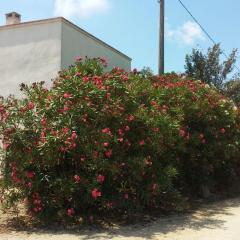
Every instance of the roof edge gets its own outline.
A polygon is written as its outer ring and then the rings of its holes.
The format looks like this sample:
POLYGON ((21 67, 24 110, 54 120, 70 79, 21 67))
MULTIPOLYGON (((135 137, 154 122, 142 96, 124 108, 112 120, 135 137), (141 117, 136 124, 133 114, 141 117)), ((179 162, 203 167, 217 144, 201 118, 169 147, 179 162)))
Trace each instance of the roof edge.
POLYGON ((115 48, 91 34, 78 26, 70 21, 63 17, 57 17, 53 18, 50 18, 38 20, 35 20, 26 22, 22 22, 17 24, 5 25, 0 26, 0 30, 7 29, 15 28, 19 27, 23 27, 26 25, 32 25, 51 22, 61 21, 65 23, 79 31, 85 35, 91 38, 101 44, 109 48, 115 52, 122 56, 130 61, 132 61, 132 58, 121 52, 115 48))
POLYGON ((99 43, 105 46, 106 46, 114 51, 119 54, 131 61, 132 61, 132 58, 131 58, 125 54, 115 48, 98 38, 86 31, 70 21, 63 17, 59 17, 62 21, 79 31, 85 35, 95 40, 99 43))

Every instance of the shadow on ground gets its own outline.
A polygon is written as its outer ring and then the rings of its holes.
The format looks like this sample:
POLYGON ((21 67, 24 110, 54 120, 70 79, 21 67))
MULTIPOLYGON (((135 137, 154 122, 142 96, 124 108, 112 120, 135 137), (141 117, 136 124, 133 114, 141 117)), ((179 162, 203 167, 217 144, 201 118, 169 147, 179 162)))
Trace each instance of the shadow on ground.
POLYGON ((111 227, 99 227, 94 226, 80 229, 68 230, 63 231, 58 228, 51 229, 41 228, 30 228, 23 223, 21 227, 21 217, 16 223, 16 219, 0 219, 0 229, 7 226, 12 230, 43 235, 48 234, 59 236, 67 234, 74 236, 81 236, 81 239, 110 239, 114 237, 124 238, 125 237, 131 237, 151 239, 156 235, 165 235, 169 233, 177 232, 186 229, 198 231, 205 229, 210 229, 223 228, 225 221, 223 216, 232 215, 232 208, 240 207, 240 198, 233 199, 204 205, 198 210, 186 214, 176 215, 168 217, 156 218, 148 222, 141 222, 124 226, 119 226, 115 225, 111 227))

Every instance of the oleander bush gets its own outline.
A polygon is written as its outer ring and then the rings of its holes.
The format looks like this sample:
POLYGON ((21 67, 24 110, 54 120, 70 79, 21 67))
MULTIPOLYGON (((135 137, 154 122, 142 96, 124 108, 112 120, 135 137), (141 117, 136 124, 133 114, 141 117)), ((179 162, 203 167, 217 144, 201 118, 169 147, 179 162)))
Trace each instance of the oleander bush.
POLYGON ((199 81, 183 78, 173 73, 157 77, 133 70, 130 74, 116 67, 110 72, 103 72, 105 63, 104 59, 78 59, 75 65, 59 73, 50 89, 46 89, 43 83, 35 83, 30 86, 22 85, 21 88, 25 95, 21 100, 10 97, 0 101, 0 130, 3 145, 2 162, 4 192, 2 200, 8 208, 20 201, 24 201, 30 213, 40 219, 55 219, 73 220, 98 214, 124 214, 136 211, 159 209, 173 209, 177 207, 182 196, 199 193, 202 186, 207 186, 213 192, 228 188, 240 175, 239 166, 240 146, 240 126, 239 109, 229 100, 223 96, 215 89, 199 81))

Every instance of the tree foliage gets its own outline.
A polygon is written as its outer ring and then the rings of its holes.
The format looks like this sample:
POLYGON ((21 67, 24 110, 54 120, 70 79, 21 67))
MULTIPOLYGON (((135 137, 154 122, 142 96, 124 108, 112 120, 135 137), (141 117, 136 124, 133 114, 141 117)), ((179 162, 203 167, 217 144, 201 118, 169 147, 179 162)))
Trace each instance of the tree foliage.
POLYGON ((235 75, 232 80, 228 81, 224 86, 224 88, 223 90, 225 95, 230 98, 239 106, 240 106, 240 73, 239 73, 235 75))
POLYGON ((214 84, 217 88, 221 88, 224 82, 227 78, 229 74, 233 71, 234 65, 236 61, 237 49, 233 49, 231 53, 225 61, 221 62, 221 55, 223 54, 223 50, 220 48, 220 44, 216 44, 212 46, 214 47, 209 48, 206 55, 201 50, 197 49, 193 49, 191 54, 186 55, 185 64, 185 69, 188 76, 198 80, 201 80, 208 84, 214 84))

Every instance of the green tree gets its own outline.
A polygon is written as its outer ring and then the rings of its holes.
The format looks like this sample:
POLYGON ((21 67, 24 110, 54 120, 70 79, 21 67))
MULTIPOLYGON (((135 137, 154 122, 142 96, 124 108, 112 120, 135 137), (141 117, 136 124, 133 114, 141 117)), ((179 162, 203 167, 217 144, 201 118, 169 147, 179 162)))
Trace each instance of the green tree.
POLYGON ((221 62, 221 56, 223 52, 220 47, 220 44, 214 44, 213 47, 209 48, 205 55, 201 50, 197 49, 193 49, 191 54, 186 55, 185 64, 185 69, 188 76, 198 80, 201 80, 209 84, 213 84, 218 88, 222 88, 224 82, 228 76, 233 70, 237 55, 237 49, 233 49, 231 53, 225 61, 221 62))
POLYGON ((223 91, 226 96, 230 98, 239 106, 240 106, 240 73, 234 75, 233 79, 227 82, 224 86, 224 87, 223 91))

